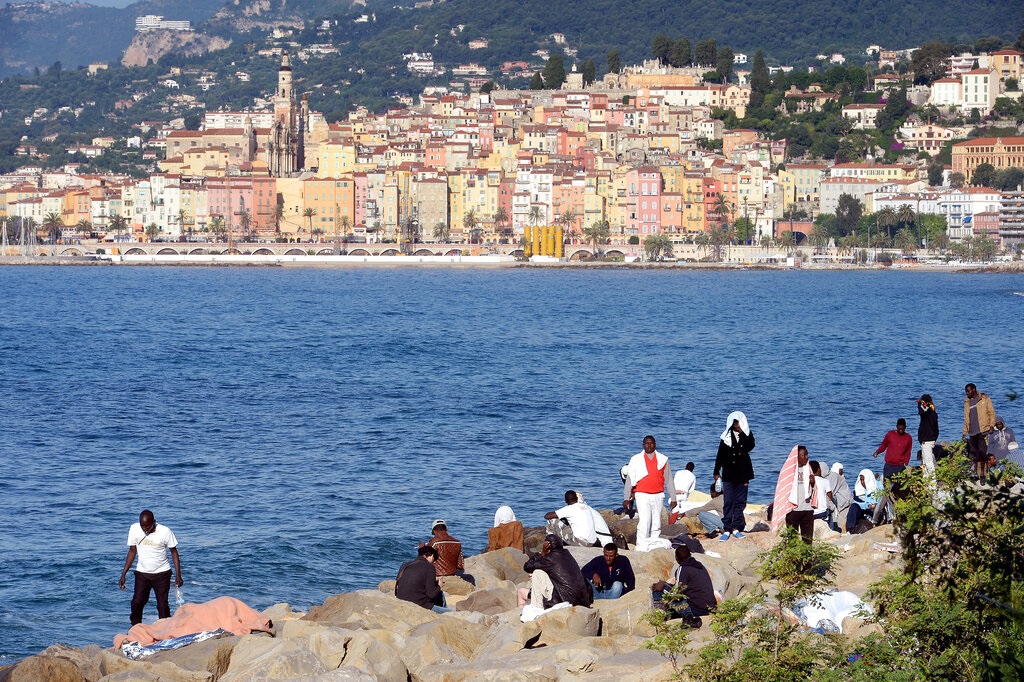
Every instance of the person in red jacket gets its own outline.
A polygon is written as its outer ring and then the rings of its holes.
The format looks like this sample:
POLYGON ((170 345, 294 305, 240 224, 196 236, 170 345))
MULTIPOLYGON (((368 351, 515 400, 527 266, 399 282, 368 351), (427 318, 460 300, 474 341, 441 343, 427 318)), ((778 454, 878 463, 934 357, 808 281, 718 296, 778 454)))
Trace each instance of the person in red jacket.
MULTIPOLYGON (((900 417, 896 424, 896 429, 887 432, 882 442, 872 456, 876 457, 881 453, 885 451, 883 473, 883 477, 886 481, 892 476, 903 472, 909 464, 913 445, 912 436, 906 432, 906 420, 900 417)), ((891 518, 893 511, 892 505, 888 495, 884 495, 876 506, 873 520, 876 524, 880 521, 883 510, 887 510, 891 518)), ((893 486, 892 491, 895 496, 899 496, 899 487, 893 486)))

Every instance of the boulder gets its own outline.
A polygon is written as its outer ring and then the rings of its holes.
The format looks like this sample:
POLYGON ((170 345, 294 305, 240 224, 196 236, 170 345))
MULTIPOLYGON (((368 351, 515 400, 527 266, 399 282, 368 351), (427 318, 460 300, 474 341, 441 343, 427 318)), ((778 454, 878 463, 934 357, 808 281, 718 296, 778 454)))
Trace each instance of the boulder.
POLYGON ((490 628, 471 657, 472 660, 483 659, 494 659, 509 655, 530 647, 537 642, 541 634, 541 628, 537 621, 522 623, 517 621, 501 623, 490 628))
POLYGON ((11 682, 36 682, 44 680, 58 682, 87 682, 87 678, 74 662, 67 657, 42 654, 31 656, 21 661, 8 671, 7 679, 11 682))
POLYGON ((414 628, 410 633, 400 654, 410 672, 415 675, 426 666, 463 663, 469 660, 488 632, 486 626, 451 617, 442 617, 414 628))
POLYGON ((236 646, 227 672, 220 678, 220 682, 266 682, 280 680, 293 680, 328 672, 329 668, 307 645, 307 641, 300 639, 271 639, 249 635, 242 637, 236 646))
POLYGON ((448 595, 452 595, 463 596, 468 595, 477 588, 472 583, 459 576, 447 576, 441 579, 443 591, 448 595))
POLYGON ((586 637, 595 637, 600 634, 601 626, 600 613, 594 609, 578 606, 552 610, 535 619, 542 631, 541 641, 548 645, 558 643, 574 641, 586 637))
POLYGON ((278 603, 262 611, 263 615, 268 618, 276 624, 280 621, 299 619, 305 614, 302 612, 294 612, 289 603, 278 603))
POLYGON ((652 609, 651 591, 648 586, 641 586, 617 599, 611 600, 595 600, 593 607, 599 614, 602 622, 601 636, 615 637, 627 635, 647 637, 655 635, 653 628, 641 619, 652 609))
POLYGON ((495 587, 507 581, 517 584, 528 580, 529 576, 522 570, 528 556, 512 548, 502 548, 497 550, 466 558, 465 562, 465 572, 473 577, 477 589, 486 589, 495 587))
POLYGON ((419 625, 439 618, 438 614, 410 602, 400 600, 392 595, 386 595, 374 590, 361 590, 354 592, 335 595, 330 597, 321 605, 312 607, 302 620, 338 626, 354 630, 390 629, 405 632, 419 625))
POLYGON ((198 672, 208 672, 213 680, 219 679, 228 669, 234 649, 241 637, 232 636, 222 638, 206 640, 175 650, 157 653, 144 659, 155 664, 165 661, 187 671, 198 672))
POLYGON ((587 682, 618 682, 624 680, 664 680, 673 679, 673 670, 670 662, 656 652, 640 648, 633 651, 601 657, 594 663, 586 676, 587 682))
POLYGON ((101 680, 108 682, 115 680, 163 680, 167 682, 209 682, 214 679, 212 674, 205 669, 193 670, 187 670, 178 666, 171 656, 167 656, 162 660, 155 661, 144 659, 137 661, 126 658, 118 651, 114 649, 105 649, 100 653, 100 672, 103 676, 101 680))
MULTIPOLYGON (((372 680, 404 680, 408 678, 408 671, 400 655, 394 648, 365 632, 355 632, 348 642, 339 670, 357 670, 369 675, 372 680)), ((362 679, 353 677, 343 679, 362 679)))
POLYGON ((481 664, 472 663, 454 666, 439 665, 425 667, 419 675, 415 675, 411 678, 416 682, 423 680, 451 682, 555 682, 562 679, 559 668, 556 664, 527 661, 519 662, 513 667, 498 661, 488 661, 481 664))
POLYGON ((516 584, 506 581, 488 589, 480 589, 470 594, 457 605, 457 611, 462 612, 477 612, 494 615, 517 608, 517 601, 516 584))
POLYGON ((69 660, 74 664, 87 680, 97 680, 101 675, 102 650, 97 644, 89 645, 80 649, 73 648, 63 644, 57 644, 49 647, 40 654, 44 656, 52 656, 69 660))

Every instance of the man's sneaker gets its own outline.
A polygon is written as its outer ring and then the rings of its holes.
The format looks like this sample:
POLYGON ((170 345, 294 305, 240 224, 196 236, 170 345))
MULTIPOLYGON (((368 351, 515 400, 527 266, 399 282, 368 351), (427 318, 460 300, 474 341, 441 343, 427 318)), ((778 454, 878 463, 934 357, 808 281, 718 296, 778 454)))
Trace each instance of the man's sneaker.
POLYGON ((719 539, 719 541, 723 542, 728 540, 730 537, 730 533, 728 532, 724 532, 719 539))
POLYGON ((736 539, 742 539, 746 536, 740 531, 734 531, 732 535, 736 539))

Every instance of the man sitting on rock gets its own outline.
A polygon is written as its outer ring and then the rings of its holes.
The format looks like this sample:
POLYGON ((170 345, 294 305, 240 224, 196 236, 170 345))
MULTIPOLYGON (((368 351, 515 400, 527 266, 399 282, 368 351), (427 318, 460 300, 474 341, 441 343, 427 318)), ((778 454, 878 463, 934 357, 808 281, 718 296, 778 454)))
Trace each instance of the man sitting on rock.
POLYGON ((722 517, 724 510, 724 497, 713 482, 710 487, 710 500, 702 506, 684 512, 684 522, 689 532, 693 535, 699 535, 703 534, 710 538, 721 532, 724 527, 722 517))
POLYGON ((618 555, 618 547, 613 543, 609 543, 604 546, 603 556, 595 557, 580 570, 593 589, 594 599, 616 599, 633 590, 635 586, 635 577, 629 558, 618 555))
POLYGON ((693 557, 686 545, 675 548, 675 558, 678 565, 669 581, 659 581, 652 584, 652 598, 655 603, 665 602, 665 608, 673 618, 684 618, 684 623, 690 627, 697 628, 701 626, 701 616, 707 615, 717 604, 710 576, 706 568, 693 557), (681 593, 683 598, 672 598, 664 593, 671 587, 677 587, 673 592, 681 593), (665 600, 666 595, 671 599, 665 600))
POLYGON ((397 598, 417 604, 424 608, 433 610, 437 613, 444 613, 452 610, 446 607, 443 593, 438 583, 434 566, 437 559, 437 552, 432 546, 422 545, 418 550, 418 557, 402 565, 396 579, 395 594, 397 598))
POLYGON ((460 574, 464 568, 464 561, 461 542, 447 533, 446 521, 439 519, 432 524, 432 531, 433 537, 425 543, 420 543, 421 547, 425 544, 434 548, 437 552, 437 559, 434 565, 438 578, 460 574))
POLYGON ((531 575, 531 587, 518 589, 519 606, 529 605, 539 610, 546 609, 562 602, 567 602, 571 605, 589 607, 592 603, 591 592, 576 560, 564 546, 561 538, 553 534, 547 534, 541 552, 533 554, 524 565, 524 570, 531 575))
POLYGON ((594 516, 590 507, 579 500, 577 492, 573 490, 567 490, 564 495, 566 506, 544 515, 547 522, 548 532, 559 536, 565 545, 571 545, 591 547, 599 546, 596 532, 594 516))

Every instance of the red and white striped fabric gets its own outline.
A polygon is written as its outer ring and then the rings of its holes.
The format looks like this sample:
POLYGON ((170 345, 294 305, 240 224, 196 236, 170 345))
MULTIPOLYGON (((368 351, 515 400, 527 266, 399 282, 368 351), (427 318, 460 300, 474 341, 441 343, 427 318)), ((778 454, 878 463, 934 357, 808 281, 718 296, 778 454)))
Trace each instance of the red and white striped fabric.
POLYGON ((792 490, 798 467, 798 459, 797 454, 798 446, 794 446, 788 456, 780 471, 775 492, 771 525, 772 532, 776 531, 780 526, 784 525, 786 515, 796 507, 790 500, 792 490))

